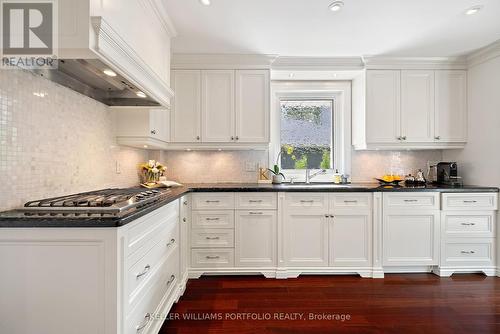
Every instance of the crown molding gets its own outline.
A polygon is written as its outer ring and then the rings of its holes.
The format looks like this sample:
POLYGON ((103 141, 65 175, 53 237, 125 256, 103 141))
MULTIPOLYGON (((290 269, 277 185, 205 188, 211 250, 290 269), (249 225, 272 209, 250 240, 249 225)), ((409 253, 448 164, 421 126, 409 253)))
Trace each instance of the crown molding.
POLYGON ((369 56, 364 56, 363 59, 366 69, 392 69, 396 70, 413 69, 425 69, 429 70, 450 69, 462 70, 467 69, 467 61, 465 57, 391 57, 369 56))
POLYGON ((473 67, 479 65, 492 59, 500 56, 500 40, 498 40, 493 43, 487 46, 473 52, 467 55, 467 62, 469 67, 473 67))
POLYGON ((361 70, 364 66, 361 57, 309 57, 279 56, 272 65, 272 68, 278 70, 293 70, 297 71, 302 70, 308 71, 321 70, 329 70, 333 71, 342 70, 361 70))
POLYGON ((177 54, 173 53, 171 64, 172 69, 270 69, 272 64, 278 56, 274 55, 241 54, 177 54))
POLYGON ((160 0, 140 0, 145 8, 156 17, 162 28, 170 37, 176 37, 177 33, 176 29, 162 1, 160 0))

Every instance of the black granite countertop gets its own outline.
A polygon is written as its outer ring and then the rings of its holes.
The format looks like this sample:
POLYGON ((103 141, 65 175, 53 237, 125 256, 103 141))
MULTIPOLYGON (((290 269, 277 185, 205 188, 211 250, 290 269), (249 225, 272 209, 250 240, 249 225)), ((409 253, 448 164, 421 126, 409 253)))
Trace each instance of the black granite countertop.
POLYGON ((97 217, 82 218, 78 217, 51 217, 25 216, 22 212, 15 210, 8 211, 0 213, 0 228, 72 228, 116 228, 127 224, 179 198, 188 193, 205 192, 423 192, 441 192, 445 193, 476 192, 499 192, 499 188, 495 187, 471 186, 454 187, 442 185, 410 186, 381 186, 375 183, 362 183, 343 185, 328 184, 324 183, 300 184, 302 183, 277 185, 269 184, 243 183, 197 183, 195 184, 187 184, 182 187, 171 189, 169 194, 163 200, 144 207, 142 210, 124 217, 111 217, 107 218, 97 217))

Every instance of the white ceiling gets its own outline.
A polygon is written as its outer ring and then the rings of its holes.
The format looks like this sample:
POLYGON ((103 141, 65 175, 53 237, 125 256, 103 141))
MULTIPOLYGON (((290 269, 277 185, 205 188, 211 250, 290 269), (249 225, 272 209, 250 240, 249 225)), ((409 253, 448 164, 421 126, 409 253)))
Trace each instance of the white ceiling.
POLYGON ((351 56, 374 55, 413 56, 458 56, 484 46, 500 39, 500 0, 344 0, 345 6, 340 12, 334 13, 328 10, 328 5, 334 0, 212 0, 212 6, 203 6, 196 0, 163 0, 178 32, 178 36, 173 41, 173 53, 240 53, 275 54, 285 56, 351 56), (467 16, 463 14, 466 9, 478 4, 485 6, 477 15, 467 16))

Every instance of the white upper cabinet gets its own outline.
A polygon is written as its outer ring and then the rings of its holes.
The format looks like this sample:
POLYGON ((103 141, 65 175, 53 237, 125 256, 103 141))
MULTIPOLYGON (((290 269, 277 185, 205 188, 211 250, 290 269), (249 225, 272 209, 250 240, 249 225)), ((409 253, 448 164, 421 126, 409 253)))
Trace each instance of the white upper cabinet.
POLYGON ((466 71, 460 70, 412 70, 366 70, 365 76, 353 81, 353 95, 355 100, 353 104, 353 144, 356 149, 437 149, 460 148, 466 144, 467 115, 466 86, 466 71), (360 99, 365 101, 356 101, 360 99))
POLYGON ((269 71, 265 70, 237 70, 236 75, 236 141, 244 143, 265 143, 269 142, 270 102, 270 82, 269 71))
POLYGON ((434 139, 434 71, 418 70, 404 70, 401 74, 401 140, 409 142, 432 142, 434 139))
POLYGON ((172 88, 175 90, 176 94, 173 100, 173 110, 171 116, 171 124, 172 142, 176 143, 181 142, 201 142, 201 71, 193 70, 177 70, 172 72, 172 88))
POLYGON ((202 106, 201 108, 202 142, 226 142, 234 140, 234 121, 235 117, 234 108, 234 78, 235 74, 233 70, 207 70, 202 72, 202 106))
POLYGON ((467 138, 467 100, 466 95, 467 85, 466 72, 457 70, 453 71, 440 70, 442 71, 436 71, 436 98, 435 139, 444 142, 466 142, 467 138))
POLYGON ((170 113, 168 109, 161 108, 133 107, 112 107, 115 127, 115 131, 118 144, 140 148, 157 149, 161 149, 165 148, 170 139, 170 113))
POLYGON ((382 71, 375 70, 371 71, 367 71, 366 80, 366 140, 370 143, 396 143, 401 136, 400 127, 401 108, 400 99, 400 87, 401 75, 400 71, 382 71))
POLYGON ((172 70, 172 86, 176 93, 173 104, 172 121, 172 144, 169 149, 200 148, 212 149, 225 148, 246 148, 265 147, 269 143, 270 105, 270 79, 269 70, 185 70, 172 70))

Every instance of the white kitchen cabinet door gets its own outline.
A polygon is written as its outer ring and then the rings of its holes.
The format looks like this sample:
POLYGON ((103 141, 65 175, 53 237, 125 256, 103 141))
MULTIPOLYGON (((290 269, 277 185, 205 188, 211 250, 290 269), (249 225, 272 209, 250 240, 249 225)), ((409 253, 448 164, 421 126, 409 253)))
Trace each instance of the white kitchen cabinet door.
POLYGON ((366 140, 368 144, 377 143, 399 143, 401 135, 400 129, 401 127, 400 119, 401 111, 400 99, 401 95, 401 72, 397 70, 368 70, 366 74, 366 140))
POLYGON ((202 73, 202 115, 201 119, 202 129, 202 142, 233 142, 235 137, 234 130, 234 70, 204 70, 202 73))
POLYGON ((284 219, 285 229, 285 244, 286 262, 289 267, 324 267, 328 266, 328 227, 329 219, 326 214, 312 213, 308 213, 304 209, 304 212, 297 211, 285 213, 284 219))
POLYGON ((270 76, 268 70, 237 70, 236 75, 236 141, 244 143, 264 143, 269 142, 270 104, 270 76))
POLYGON ((330 266, 339 267, 366 267, 371 266, 371 239, 372 231, 371 216, 369 212, 363 213, 358 214, 336 215, 329 221, 330 249, 329 260, 330 266))
POLYGON ((436 108, 435 113, 435 139, 439 142, 467 142, 467 84, 466 71, 456 70, 440 70, 435 72, 435 81, 436 87, 435 104, 436 108))
POLYGON ((189 252, 190 248, 189 241, 189 227, 191 223, 192 218, 191 211, 190 195, 186 195, 180 198, 180 226, 179 230, 180 240, 180 263, 181 284, 185 283, 183 279, 187 279, 187 272, 189 265, 189 252))
POLYGON ((439 262, 439 248, 440 214, 438 210, 432 211, 424 211, 420 213, 388 213, 384 215, 383 228, 383 266, 404 266, 437 265, 439 262))
POLYGON ((235 230, 236 239, 235 242, 235 266, 240 267, 272 267, 276 266, 277 252, 277 247, 276 243, 277 237, 277 215, 276 211, 270 210, 254 210, 250 211, 236 211, 235 230))
POLYGON ((173 100, 173 111, 171 117, 171 134, 173 142, 190 143, 197 142, 201 142, 201 130, 200 126, 201 118, 201 71, 195 70, 176 70, 172 72, 172 87, 175 92, 175 97, 173 100))
POLYGON ((170 142, 170 123, 169 116, 170 114, 168 110, 166 109, 155 108, 150 110, 150 133, 152 137, 165 142, 170 142))
POLYGON ((401 130, 402 142, 421 143, 434 141, 434 71, 430 70, 404 70, 401 74, 401 130))

